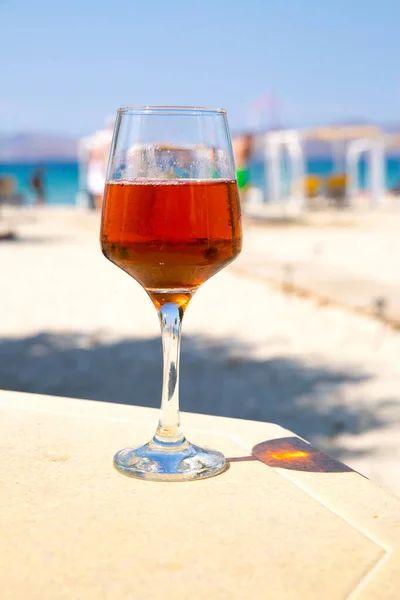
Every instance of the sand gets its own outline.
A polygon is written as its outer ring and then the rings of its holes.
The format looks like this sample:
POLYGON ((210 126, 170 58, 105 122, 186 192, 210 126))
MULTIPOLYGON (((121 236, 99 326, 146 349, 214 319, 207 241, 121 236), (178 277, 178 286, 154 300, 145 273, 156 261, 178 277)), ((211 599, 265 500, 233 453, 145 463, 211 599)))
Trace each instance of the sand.
MULTIPOLYGON (((337 270, 349 265, 353 276, 396 287, 400 250, 391 218, 385 226, 354 224, 339 227, 330 225, 291 227, 277 224, 273 227, 247 226, 245 232, 245 250, 241 259, 201 287, 185 314, 181 367, 181 410, 276 422, 292 430, 400 496, 400 332, 379 320, 348 310, 345 299, 335 305, 320 305, 316 300, 284 293, 272 284, 271 270, 263 269, 264 260, 276 274, 285 262, 297 259, 323 242, 325 249, 318 259, 329 281, 329 259, 337 270), (351 253, 348 248, 352 238, 356 242, 351 253), (389 243, 390 253, 383 250, 389 243)), ((0 388, 158 407, 160 403, 161 369, 161 348, 158 321, 154 307, 141 287, 103 257, 98 244, 98 216, 71 209, 46 209, 29 212, 18 226, 17 240, 0 242, 0 388)))

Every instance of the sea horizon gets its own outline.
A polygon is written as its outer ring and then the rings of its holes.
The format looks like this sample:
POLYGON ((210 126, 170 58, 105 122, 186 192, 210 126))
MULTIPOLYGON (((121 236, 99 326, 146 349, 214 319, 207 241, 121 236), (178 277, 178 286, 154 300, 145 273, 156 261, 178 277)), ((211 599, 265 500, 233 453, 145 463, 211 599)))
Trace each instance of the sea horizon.
MULTIPOLYGON (((44 167, 44 177, 47 203, 51 205, 74 205, 79 191, 79 164, 77 160, 64 159, 62 160, 50 159, 48 160, 26 161, 0 162, 0 176, 10 176, 15 179, 16 191, 22 194, 27 205, 32 204, 34 196, 30 187, 30 179, 35 168, 39 165, 44 167)), ((332 157, 316 157, 308 156, 305 160, 307 174, 322 177, 326 177, 335 172, 335 163, 332 157)), ((392 189, 400 184, 400 157, 388 156, 386 160, 385 178, 387 190, 392 189)), ((250 165, 250 180, 256 187, 265 188, 266 184, 265 164, 260 161, 253 161, 250 165)), ((364 156, 359 163, 359 184, 361 189, 366 189, 368 178, 368 162, 364 156)))

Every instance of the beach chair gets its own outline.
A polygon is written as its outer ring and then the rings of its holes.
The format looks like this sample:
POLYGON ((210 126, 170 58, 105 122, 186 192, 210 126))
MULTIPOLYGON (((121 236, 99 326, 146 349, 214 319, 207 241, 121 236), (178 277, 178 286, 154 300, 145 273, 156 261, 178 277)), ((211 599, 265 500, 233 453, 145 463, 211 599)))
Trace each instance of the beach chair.
POLYGON ((323 188, 323 181, 320 177, 313 175, 307 175, 304 180, 304 193, 307 200, 308 207, 312 209, 317 208, 318 200, 321 196, 323 188))
POLYGON ((326 180, 326 196, 332 203, 337 208, 342 208, 346 206, 346 196, 347 178, 346 174, 339 173, 328 176, 326 180))
POLYGON ((24 198, 22 194, 17 192, 17 188, 15 179, 11 176, 2 176, 0 179, 0 206, 8 205, 11 206, 22 206, 24 202, 24 198))
POLYGON ((2 176, 0 179, 0 239, 11 239, 15 237, 14 227, 7 223, 7 219, 4 218, 4 207, 21 207, 24 203, 24 198, 22 194, 17 192, 17 186, 14 178, 10 176, 2 176))

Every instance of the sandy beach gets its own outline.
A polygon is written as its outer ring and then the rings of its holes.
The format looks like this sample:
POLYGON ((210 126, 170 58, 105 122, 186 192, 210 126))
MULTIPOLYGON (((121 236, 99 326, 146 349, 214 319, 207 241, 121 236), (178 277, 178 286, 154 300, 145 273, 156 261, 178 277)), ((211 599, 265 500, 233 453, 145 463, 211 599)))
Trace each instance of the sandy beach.
MULTIPOLYGON (((380 221, 364 219, 356 223, 289 226, 246 225, 243 257, 203 286, 192 301, 185 316, 181 366, 181 410, 276 422, 296 432, 400 496, 400 332, 391 324, 353 309, 361 303, 371 305, 385 291, 387 312, 396 317, 400 261, 399 220, 381 216, 380 221), (281 291, 277 285, 286 272, 298 285, 316 291, 316 296, 302 297, 281 291), (339 282, 345 271, 349 280, 367 282, 367 287, 354 286, 353 295, 339 282), (318 295, 327 296, 337 293, 332 302, 318 302, 318 295), (324 280, 325 290, 313 289, 324 280), (337 282, 329 288, 333 275, 337 282)), ((158 407, 160 403, 161 373, 161 345, 156 311, 140 286, 102 257, 98 242, 99 216, 70 209, 46 209, 29 212, 19 225, 17 240, 0 242, 0 273, 2 282, 0 332, 0 388, 158 407)))

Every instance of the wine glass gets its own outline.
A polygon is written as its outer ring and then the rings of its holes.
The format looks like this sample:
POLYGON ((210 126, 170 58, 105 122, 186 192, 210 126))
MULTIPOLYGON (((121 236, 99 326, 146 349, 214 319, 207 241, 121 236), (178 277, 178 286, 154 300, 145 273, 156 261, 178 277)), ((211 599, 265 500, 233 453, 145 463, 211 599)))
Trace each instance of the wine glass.
POLYGON ((184 436, 180 427, 178 394, 179 380, 179 357, 182 319, 189 302, 200 285, 237 257, 241 250, 242 240, 240 207, 230 135, 225 111, 221 109, 169 106, 122 107, 117 113, 107 175, 101 225, 101 245, 104 255, 140 283, 151 299, 158 313, 161 326, 163 353, 163 383, 161 413, 157 429, 151 441, 142 447, 121 449, 114 457, 114 466, 124 474, 143 479, 167 481, 185 481, 213 476, 225 469, 227 463, 221 452, 192 445, 184 436))

